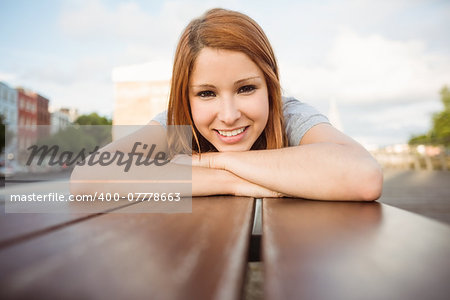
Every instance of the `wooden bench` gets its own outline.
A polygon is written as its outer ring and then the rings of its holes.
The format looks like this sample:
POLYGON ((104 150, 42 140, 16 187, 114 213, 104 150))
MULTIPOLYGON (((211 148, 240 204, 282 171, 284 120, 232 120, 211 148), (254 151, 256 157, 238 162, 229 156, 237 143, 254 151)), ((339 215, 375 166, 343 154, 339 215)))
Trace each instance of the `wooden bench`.
POLYGON ((2 215, 0 223, 14 233, 2 233, 3 242, 0 251, 0 299, 225 299, 236 299, 241 296, 247 259, 254 199, 241 197, 206 197, 193 199, 193 213, 172 214, 128 213, 109 212, 77 216, 73 214, 36 215, 20 214, 2 215), (22 225, 26 229, 13 229, 22 225))
MULTIPOLYGON (((448 282, 450 275, 450 227, 415 214, 378 203, 325 202, 283 198, 258 200, 242 197, 221 196, 192 198, 192 213, 126 213, 131 206, 127 201, 97 207, 96 213, 79 213, 71 208, 62 214, 1 214, 0 222, 0 299, 50 299, 54 298, 75 299, 241 299, 247 262, 254 249, 249 249, 249 242, 259 241, 258 235, 262 232, 262 255, 264 270, 264 294, 267 299, 445 299, 450 293, 448 282), (262 221, 253 215, 261 208, 254 203, 262 203, 262 221)), ((4 202, 0 201, 0 209, 4 209, 4 202)), ((134 202, 133 206, 146 205, 134 202)))
POLYGON ((450 227, 415 214, 378 203, 365 203, 308 201, 299 199, 263 199, 262 220, 263 227, 262 242, 264 269, 264 291, 266 299, 359 299, 448 299, 450 292, 450 227))

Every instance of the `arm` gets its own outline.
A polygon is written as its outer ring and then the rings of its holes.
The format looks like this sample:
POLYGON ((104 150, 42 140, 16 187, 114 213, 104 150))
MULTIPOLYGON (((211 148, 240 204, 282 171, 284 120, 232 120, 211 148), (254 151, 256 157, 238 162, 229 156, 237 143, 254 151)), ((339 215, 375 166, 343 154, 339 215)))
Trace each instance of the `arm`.
POLYGON ((269 197, 282 197, 282 194, 253 183, 243 179, 228 171, 218 169, 192 166, 192 196, 203 196, 224 194, 228 194, 236 196, 245 196, 258 198, 269 197))
MULTIPOLYGON (((161 178, 161 172, 167 172, 166 179, 180 178, 176 174, 184 173, 183 178, 188 178, 192 175, 192 190, 184 185, 184 190, 173 191, 176 187, 171 186, 171 190, 164 190, 164 185, 152 184, 152 192, 159 193, 181 192, 185 196, 199 196, 226 194, 260 197, 274 197, 282 195, 242 179, 228 171, 180 164, 170 163, 163 167, 133 165, 128 172, 124 172, 124 167, 115 163, 106 166, 92 165, 76 166, 71 176, 71 194, 92 194, 104 192, 117 193, 126 197, 128 193, 149 192, 149 185, 144 181, 154 178, 161 178)), ((156 145, 156 151, 167 152, 165 129, 156 122, 152 121, 148 124, 153 126, 147 126, 123 138, 109 144, 100 150, 112 153, 119 151, 126 153, 130 153, 135 142, 139 142, 156 145)))
POLYGON ((303 137, 299 146, 273 150, 248 151, 244 152, 210 153, 202 154, 201 160, 194 159, 192 164, 227 170, 246 180, 271 190, 296 197, 323 200, 353 200, 358 201, 362 200, 369 201, 375 200, 380 196, 382 188, 382 172, 378 164, 364 148, 350 138, 324 122, 313 127, 303 137))

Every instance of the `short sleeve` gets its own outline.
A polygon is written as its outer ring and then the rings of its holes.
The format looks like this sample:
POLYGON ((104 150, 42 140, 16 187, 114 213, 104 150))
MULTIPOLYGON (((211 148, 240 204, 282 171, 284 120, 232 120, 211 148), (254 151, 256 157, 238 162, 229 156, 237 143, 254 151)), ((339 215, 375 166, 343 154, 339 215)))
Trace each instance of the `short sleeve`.
POLYGON ((155 116, 152 120, 153 121, 155 121, 159 123, 164 127, 167 128, 167 110, 164 110, 155 116))
POLYGON ((319 112, 315 108, 292 97, 288 98, 283 97, 283 114, 285 123, 285 127, 286 133, 288 138, 289 146, 298 146, 302 138, 306 132, 314 126, 320 123, 330 123, 327 117, 319 112))

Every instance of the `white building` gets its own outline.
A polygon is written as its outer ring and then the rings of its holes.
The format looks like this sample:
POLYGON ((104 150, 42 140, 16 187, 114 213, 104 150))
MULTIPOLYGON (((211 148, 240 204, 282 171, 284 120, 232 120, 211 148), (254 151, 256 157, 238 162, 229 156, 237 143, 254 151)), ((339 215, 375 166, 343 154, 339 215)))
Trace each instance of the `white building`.
POLYGON ((50 130, 50 134, 54 134, 61 130, 65 129, 67 127, 75 122, 79 115, 78 113, 78 109, 74 108, 58 107, 54 106, 50 107, 50 114, 51 112, 50 123, 51 128, 50 130))
POLYGON ((58 110, 51 113, 50 122, 51 125, 50 134, 54 134, 64 129, 70 125, 71 124, 70 117, 68 114, 60 110, 58 110))
POLYGON ((137 127, 147 124, 154 116, 167 108, 170 87, 171 71, 171 63, 167 61, 156 61, 137 65, 124 66, 115 68, 112 73, 112 78, 114 83, 115 101, 115 106, 113 116, 113 140, 123 136, 137 129, 137 127), (117 125, 136 125, 134 126, 115 126, 117 125))
POLYGON ((60 108, 59 111, 64 114, 68 116, 68 119, 70 123, 74 123, 79 116, 78 109, 74 108, 60 108))
POLYGON ((8 85, 0 81, 0 114, 3 115, 6 126, 6 142, 5 153, 7 158, 11 160, 16 157, 17 147, 17 131, 18 119, 17 90, 8 86, 8 85))

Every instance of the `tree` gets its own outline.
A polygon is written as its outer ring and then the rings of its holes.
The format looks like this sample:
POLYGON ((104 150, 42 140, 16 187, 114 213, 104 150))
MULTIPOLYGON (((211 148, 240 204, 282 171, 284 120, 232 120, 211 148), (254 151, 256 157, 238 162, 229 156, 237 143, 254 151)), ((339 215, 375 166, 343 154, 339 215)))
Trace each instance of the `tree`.
POLYGON ((112 125, 112 120, 108 119, 109 118, 99 116, 97 113, 92 113, 88 115, 82 115, 77 118, 75 122, 76 124, 83 125, 112 125))
MULTIPOLYGON (((73 126, 70 126, 50 136, 40 138, 36 143, 38 148, 45 146, 49 148, 53 146, 58 146, 58 155, 60 155, 64 152, 69 152, 75 155, 81 152, 89 153, 103 146, 112 141, 111 127, 112 121, 108 118, 99 116, 96 112, 91 114, 78 117, 73 126)), ((49 156, 53 154, 50 151, 49 156)))
POLYGON ((450 89, 445 85, 440 92, 441 96, 441 100, 444 106, 443 111, 433 114, 433 125, 431 130, 426 134, 414 136, 409 140, 409 145, 420 144, 439 144, 448 147, 450 146, 450 89))
POLYGON ((448 87, 446 86, 444 86, 441 90, 440 92, 441 96, 441 101, 443 102, 444 106, 444 111, 450 111, 450 91, 448 87))

